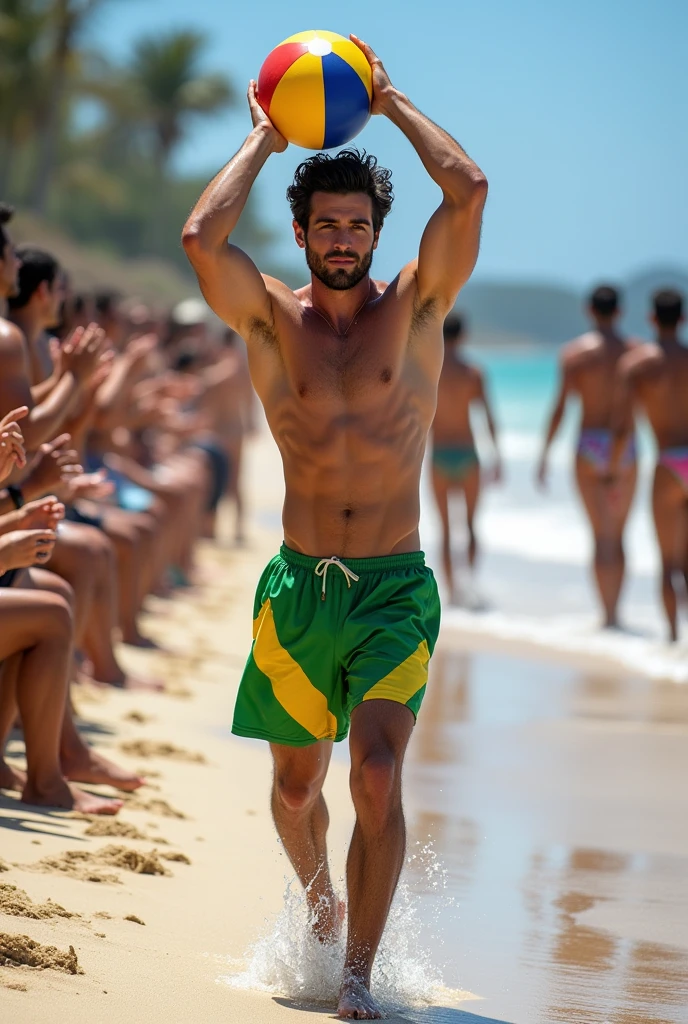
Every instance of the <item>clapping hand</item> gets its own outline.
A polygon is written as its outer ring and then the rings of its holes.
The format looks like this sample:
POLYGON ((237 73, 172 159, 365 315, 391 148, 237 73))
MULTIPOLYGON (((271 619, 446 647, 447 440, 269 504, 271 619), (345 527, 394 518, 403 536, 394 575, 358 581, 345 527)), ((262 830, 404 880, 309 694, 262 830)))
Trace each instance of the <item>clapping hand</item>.
POLYGON ((10 532, 0 537, 0 574, 12 569, 27 568, 37 564, 45 564, 49 559, 52 553, 57 535, 53 530, 37 529, 35 530, 18 530, 10 532))
POLYGON ((40 495, 55 492, 62 496, 61 489, 72 477, 83 473, 83 469, 79 462, 78 453, 67 446, 71 443, 71 435, 63 434, 56 439, 40 446, 39 450, 30 465, 28 476, 22 486, 25 491, 30 490, 40 495))
POLYGON ((26 417, 29 412, 28 407, 23 406, 13 410, 0 420, 0 481, 9 477, 15 468, 23 468, 26 464, 26 455, 23 436, 18 421, 26 417))
POLYGON ((38 529, 47 530, 56 530, 58 524, 65 516, 65 507, 55 496, 51 495, 27 503, 19 509, 6 514, 0 517, 0 535, 19 530, 25 531, 38 529))

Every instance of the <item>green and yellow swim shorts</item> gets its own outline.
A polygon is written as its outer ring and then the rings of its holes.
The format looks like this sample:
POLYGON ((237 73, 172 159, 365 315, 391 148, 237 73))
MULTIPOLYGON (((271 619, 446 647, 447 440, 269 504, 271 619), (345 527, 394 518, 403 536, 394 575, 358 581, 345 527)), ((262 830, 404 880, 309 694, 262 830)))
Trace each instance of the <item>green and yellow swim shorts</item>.
POLYGON ((385 699, 404 704, 417 716, 426 687, 429 661, 439 632, 440 606, 436 582, 421 552, 362 559, 320 559, 300 554, 283 545, 279 553, 267 566, 259 582, 255 598, 253 643, 237 696, 232 730, 235 734, 292 746, 305 746, 320 740, 343 740, 347 734, 352 710, 364 700, 385 699))

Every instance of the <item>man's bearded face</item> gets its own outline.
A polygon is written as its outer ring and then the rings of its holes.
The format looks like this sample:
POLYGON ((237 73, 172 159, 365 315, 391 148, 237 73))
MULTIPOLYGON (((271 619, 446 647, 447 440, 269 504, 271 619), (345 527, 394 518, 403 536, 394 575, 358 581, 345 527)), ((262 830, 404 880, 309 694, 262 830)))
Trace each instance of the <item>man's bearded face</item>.
POLYGON ((356 286, 368 273, 372 264, 373 248, 360 255, 350 250, 333 250, 326 253, 322 257, 310 247, 306 236, 305 252, 307 264, 312 273, 325 285, 334 290, 347 290, 356 286), (348 266, 334 267, 327 261, 338 258, 345 258, 352 261, 348 266))

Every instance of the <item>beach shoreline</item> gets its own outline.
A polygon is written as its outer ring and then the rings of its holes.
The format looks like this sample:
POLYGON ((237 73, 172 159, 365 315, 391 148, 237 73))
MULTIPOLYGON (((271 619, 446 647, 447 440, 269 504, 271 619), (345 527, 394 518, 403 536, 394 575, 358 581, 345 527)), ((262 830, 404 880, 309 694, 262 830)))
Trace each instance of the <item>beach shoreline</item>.
MULTIPOLYGON (((0 965, 0 1000, 9 1018, 20 1022, 69 1021, 75 1024, 126 1020, 136 1024, 196 1024, 201 1021, 287 1022, 299 1008, 314 1022, 332 1020, 335 1004, 256 988, 265 974, 251 967, 251 949, 262 938, 294 922, 283 911, 285 888, 294 875, 277 841, 269 810, 271 762, 265 745, 228 736, 234 697, 250 642, 252 602, 257 578, 282 541, 277 522, 282 488, 279 454, 265 433, 251 444, 248 476, 253 525, 248 546, 237 550, 201 544, 199 562, 205 584, 166 603, 153 599, 143 625, 163 651, 122 651, 128 669, 165 678, 167 694, 77 689, 77 707, 88 738, 100 751, 147 775, 150 784, 129 799, 115 822, 122 822, 132 835, 106 834, 110 825, 24 807, 11 794, 0 797, 0 859, 9 869, 0 873, 0 932, 23 936, 68 955, 73 946, 81 974, 0 965), (23 917, 6 911, 24 892, 23 917), (155 873, 137 873, 126 868, 133 863, 155 873), (75 916, 54 916, 54 904, 75 916)), ((522 723, 536 706, 532 735, 550 757, 568 728, 527 696, 533 665, 544 665, 536 694, 578 685, 577 676, 612 680, 604 686, 619 688, 618 706, 625 706, 624 687, 633 687, 631 675, 603 658, 550 651, 491 635, 453 623, 449 613, 438 647, 437 665, 449 658, 450 670, 486 655, 493 686, 505 668, 517 725, 482 738, 480 721, 475 741, 461 723, 446 744, 440 733, 460 710, 462 679, 433 677, 406 766, 410 856, 435 833, 438 837, 438 872, 446 855, 451 876, 453 851, 472 813, 500 813, 519 832, 509 805, 499 810, 513 773, 500 782, 492 768, 462 791, 462 760, 468 750, 499 751, 521 740, 522 723), (449 779, 459 787, 451 806, 433 805, 449 779), (479 785, 495 788, 482 805, 479 785), (457 768, 442 767, 444 754, 457 768)), ((453 929, 450 946, 415 960, 403 943, 416 938, 424 909, 435 914, 431 885, 413 904, 399 946, 399 967, 426 995, 439 1010, 407 1010, 390 1020, 450 1020, 459 1024, 499 1017, 500 1024, 527 1024, 546 1019, 521 1008, 522 995, 500 996, 500 972, 492 975, 480 928, 501 910, 493 906, 448 908, 453 929), (463 987, 443 992, 440 985, 443 963, 452 962, 449 981, 463 987)), ((331 764, 325 790, 332 821, 329 837, 333 878, 341 886, 353 816, 343 744, 331 764)), ((598 922, 601 935, 634 935, 643 930, 636 912, 622 901, 593 903, 573 900, 574 920, 598 922)), ((654 724, 636 726, 656 749, 679 742, 687 724, 682 717, 661 739, 654 724)), ((581 713, 583 743, 608 742, 599 731, 590 737, 586 703, 581 713)), ((519 950, 511 945, 502 952, 518 977, 519 950)), ((658 912, 651 931, 661 941, 668 929, 658 912)), ((506 877, 503 891, 518 900, 518 886, 506 877)), ((406 880, 425 885, 416 868, 408 868, 406 880)), ((527 788, 515 798, 526 801, 537 780, 529 777, 527 788)), ((671 803, 661 811, 673 821, 671 803)))

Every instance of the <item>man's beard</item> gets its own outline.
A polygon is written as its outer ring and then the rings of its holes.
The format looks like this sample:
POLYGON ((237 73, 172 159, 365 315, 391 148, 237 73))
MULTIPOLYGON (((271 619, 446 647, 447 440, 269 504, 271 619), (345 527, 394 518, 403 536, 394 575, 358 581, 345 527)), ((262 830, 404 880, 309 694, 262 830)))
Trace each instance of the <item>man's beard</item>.
POLYGON ((306 241, 305 251, 307 264, 312 273, 324 284, 332 290, 348 290, 356 286, 368 273, 372 263, 373 253, 373 248, 360 258, 357 253, 349 252, 344 253, 335 251, 328 252, 325 257, 321 257, 311 249, 306 241), (358 261, 350 271, 342 267, 335 270, 328 269, 326 260, 331 257, 344 257, 354 259, 358 261))

